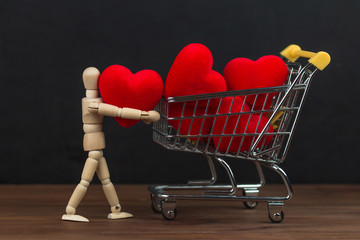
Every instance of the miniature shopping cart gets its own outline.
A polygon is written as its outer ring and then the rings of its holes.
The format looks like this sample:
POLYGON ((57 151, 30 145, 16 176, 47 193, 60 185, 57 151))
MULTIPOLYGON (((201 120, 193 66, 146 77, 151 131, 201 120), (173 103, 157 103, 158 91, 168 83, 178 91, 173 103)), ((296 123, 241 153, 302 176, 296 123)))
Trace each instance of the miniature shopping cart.
POLYGON ((303 105, 313 77, 318 70, 322 70, 330 63, 330 56, 325 52, 315 53, 301 50, 298 45, 290 45, 281 52, 281 56, 286 59, 289 72, 287 80, 283 86, 246 90, 232 91, 210 94, 163 98, 155 110, 160 113, 161 119, 153 125, 153 140, 168 149, 203 154, 207 160, 210 168, 211 180, 190 181, 183 185, 155 185, 149 186, 153 211, 162 214, 165 219, 172 220, 176 218, 176 200, 196 199, 219 200, 241 200, 247 208, 252 209, 256 207, 258 202, 267 202, 268 208, 268 216, 272 222, 281 222, 284 218, 283 206, 285 200, 289 200, 292 196, 293 191, 289 180, 286 174, 279 166, 285 159, 303 105), (255 184, 238 184, 232 170, 223 157, 252 160, 256 167, 260 181, 255 184), (262 166, 268 167, 281 176, 286 188, 287 194, 283 196, 260 196, 259 189, 265 185, 265 178, 262 170, 262 166), (256 102, 259 98, 265 99, 263 106, 244 111, 244 105, 239 112, 219 112, 220 107, 214 111, 209 111, 214 102, 220 106, 226 99, 231 99, 231 107, 239 95, 245 101, 251 97, 256 102), (230 184, 216 184, 217 176, 214 162, 218 162, 226 171, 229 178, 230 184), (235 117, 236 125, 244 119, 248 122, 241 133, 225 131, 227 124, 235 117), (256 128, 261 130, 247 133, 250 119, 256 115, 258 120, 256 128), (170 111, 174 105, 180 105, 180 113, 175 117, 170 111), (222 118, 224 129, 215 133, 214 127, 222 118), (303 66, 298 62, 294 62, 300 57, 310 58, 308 63, 303 66), (208 121, 212 121, 212 129, 204 135, 203 130, 208 121), (265 125, 259 128, 261 116, 266 116, 267 121, 265 125), (218 143, 222 141, 228 144, 225 148, 218 143), (235 151, 230 145, 237 142, 235 151), (266 107, 266 100, 270 100, 271 105, 266 107), (197 132, 191 129, 197 124, 197 132), (185 109, 191 109, 192 113, 188 114, 185 109), (186 131, 181 130, 181 125, 185 126, 186 131), (245 143, 251 143, 249 147, 245 148, 245 143), (268 143, 264 138, 271 139, 268 143), (218 144, 213 144, 216 138, 218 144))

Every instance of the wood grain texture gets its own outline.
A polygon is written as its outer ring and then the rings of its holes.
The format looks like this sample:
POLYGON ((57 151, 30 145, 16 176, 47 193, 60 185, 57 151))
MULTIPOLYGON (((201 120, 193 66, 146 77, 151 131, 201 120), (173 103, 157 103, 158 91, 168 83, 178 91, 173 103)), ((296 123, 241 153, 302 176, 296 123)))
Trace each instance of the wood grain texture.
MULTIPOLYGON (((294 199, 285 202, 285 220, 279 224, 270 223, 267 214, 267 208, 265 203, 260 203, 256 209, 252 210, 245 209, 241 202, 231 201, 177 201, 178 217, 173 221, 165 221, 161 215, 154 214, 150 207, 149 193, 146 185, 116 185, 123 211, 134 214, 135 218, 120 220, 107 220, 107 214, 111 212, 100 185, 91 185, 78 209, 78 213, 88 218, 91 223, 82 223, 61 221, 61 215, 65 213, 65 208, 69 197, 75 185, 0 185, 0 239, 127 239, 360 239, 360 185, 294 185, 294 199)), ((275 193, 283 188, 278 185, 270 185, 262 190, 266 193, 275 193)))

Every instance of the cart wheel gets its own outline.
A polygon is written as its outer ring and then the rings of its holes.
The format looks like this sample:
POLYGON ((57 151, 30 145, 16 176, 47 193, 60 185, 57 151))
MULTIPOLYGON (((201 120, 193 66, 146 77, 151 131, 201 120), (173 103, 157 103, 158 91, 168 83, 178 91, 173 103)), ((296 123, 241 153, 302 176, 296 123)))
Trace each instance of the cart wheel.
POLYGON ((151 207, 154 213, 159 214, 162 212, 160 199, 155 196, 154 194, 150 194, 151 200, 151 207))
MULTIPOLYGON (((257 197, 259 193, 259 190, 256 188, 244 188, 243 191, 243 195, 249 197, 257 197)), ((247 209, 255 209, 257 207, 258 203, 259 202, 251 201, 246 201, 245 200, 244 205, 247 209)))
POLYGON ((268 216, 271 221, 271 222, 275 223, 279 223, 283 221, 284 217, 284 213, 282 209, 284 204, 282 203, 284 202, 268 202, 268 216))
POLYGON ((164 212, 163 210, 162 213, 163 218, 169 221, 171 221, 175 219, 177 215, 177 209, 175 208, 174 210, 170 210, 165 213, 164 212))
POLYGON ((270 220, 271 220, 271 222, 275 223, 279 223, 283 221, 284 217, 284 212, 282 211, 279 212, 281 213, 275 213, 271 214, 270 211, 268 215, 270 220))
POLYGON ((244 206, 248 209, 255 209, 257 207, 258 203, 259 202, 244 202, 244 206))
POLYGON ((162 216, 167 220, 173 220, 175 219, 177 215, 176 202, 175 200, 163 200, 161 201, 162 209, 162 216))

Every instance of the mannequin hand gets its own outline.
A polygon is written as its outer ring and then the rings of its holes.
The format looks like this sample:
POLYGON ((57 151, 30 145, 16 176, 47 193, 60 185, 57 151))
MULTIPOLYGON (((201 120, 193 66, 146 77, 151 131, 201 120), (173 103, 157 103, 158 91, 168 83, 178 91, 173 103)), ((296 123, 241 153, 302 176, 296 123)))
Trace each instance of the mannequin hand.
POLYGON ((153 111, 142 111, 141 116, 141 120, 145 121, 144 122, 144 123, 149 124, 152 122, 155 122, 159 120, 160 118, 160 114, 158 112, 151 110, 153 111))

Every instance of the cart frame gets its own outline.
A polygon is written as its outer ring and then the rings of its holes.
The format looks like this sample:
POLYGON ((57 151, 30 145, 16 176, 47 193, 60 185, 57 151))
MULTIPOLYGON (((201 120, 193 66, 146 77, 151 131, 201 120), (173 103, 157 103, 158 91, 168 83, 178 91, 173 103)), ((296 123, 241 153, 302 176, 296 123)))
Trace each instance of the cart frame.
MULTIPOLYGON (((273 222, 278 223, 284 219, 283 205, 285 200, 291 199, 293 191, 290 181, 284 170, 279 167, 286 157, 299 116, 314 75, 320 70, 324 69, 330 62, 330 56, 324 52, 315 53, 304 51, 297 45, 290 45, 281 52, 282 57, 286 58, 289 71, 288 78, 284 86, 198 95, 188 96, 163 98, 155 109, 160 113, 162 119, 153 125, 153 140, 166 148, 172 150, 199 153, 203 154, 209 165, 211 176, 209 180, 190 181, 186 184, 180 185, 152 185, 148 187, 151 197, 152 208, 155 213, 161 213, 166 220, 174 220, 177 214, 176 205, 176 200, 198 199, 209 200, 236 200, 243 201, 245 206, 250 209, 256 208, 258 202, 267 202, 269 219, 273 222), (238 125, 241 118, 250 116, 257 115, 268 115, 268 121, 261 131, 253 133, 237 133, 233 132, 225 134, 225 129, 221 133, 214 134, 213 130, 216 120, 221 117, 226 119, 224 129, 230 118, 236 116, 238 125), (250 96, 255 96, 254 103, 262 96, 266 97, 261 109, 252 107, 250 111, 232 112, 219 113, 219 107, 215 113, 209 111, 210 101, 218 100, 220 106, 224 98, 232 97, 231 110, 236 96, 241 96, 245 101, 250 96), (248 160, 254 162, 260 182, 252 184, 238 184, 231 168, 224 158, 226 157, 248 160), (265 185, 265 177, 261 167, 266 167, 279 174, 285 186, 286 195, 280 196, 259 196, 259 189, 265 185), (220 164, 226 171, 230 184, 216 184, 217 176, 214 162, 220 164), (170 116, 169 109, 173 103, 183 104, 182 113, 179 117, 170 116), (220 138, 220 142, 224 139, 230 139, 226 151, 218 149, 220 144, 214 146, 213 141, 215 137, 220 138), (205 119, 213 118, 213 123, 210 133, 202 134, 205 119), (230 151, 230 145, 237 139, 242 138, 237 151, 230 151), (195 121, 202 121, 200 130, 194 134, 191 129, 195 121), (251 147, 246 151, 241 151, 244 140, 251 138, 251 147), (295 62, 299 57, 309 57, 309 62, 304 67, 299 63, 295 62), (206 102, 205 112, 197 115, 197 108, 206 102), (193 106, 193 114, 185 115, 185 106, 193 106), (181 124, 187 122, 189 124, 187 132, 181 131, 181 124), (272 103, 270 108, 265 107, 265 102, 272 97, 272 103), (265 144, 264 137, 272 137, 270 144, 265 144), (179 122, 177 129, 170 124, 175 121, 179 122), (188 192, 203 190, 203 193, 189 194, 188 192), (269 131, 270 125, 276 127, 276 131, 269 131), (242 189, 242 195, 237 194, 239 189, 242 189), (184 190, 188 191, 185 193, 178 193, 184 190)), ((256 129, 258 129, 260 123, 259 119, 256 129)), ((248 128, 249 121, 245 127, 248 128)))

